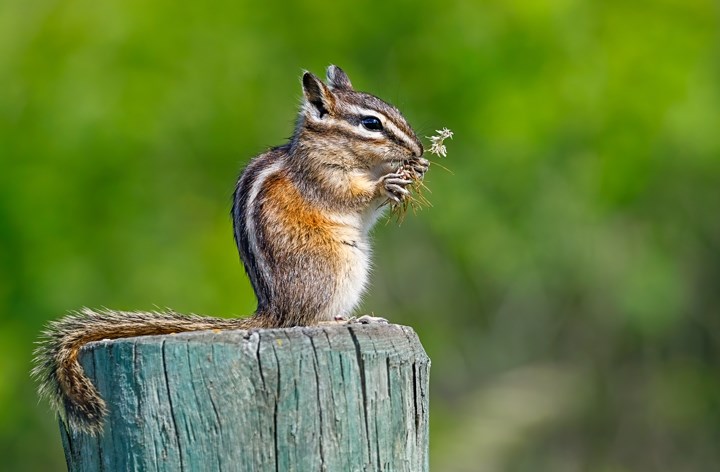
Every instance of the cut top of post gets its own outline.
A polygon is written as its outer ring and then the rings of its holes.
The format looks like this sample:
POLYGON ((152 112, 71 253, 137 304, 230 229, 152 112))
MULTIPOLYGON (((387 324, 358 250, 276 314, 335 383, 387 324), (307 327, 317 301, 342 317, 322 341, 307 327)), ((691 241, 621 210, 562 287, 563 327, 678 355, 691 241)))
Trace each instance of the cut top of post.
POLYGON ((395 470, 422 471, 428 468, 428 387, 429 361, 414 331, 410 327, 388 324, 341 324, 310 327, 240 331, 208 331, 101 341, 89 344, 81 351, 80 362, 110 408, 103 434, 98 438, 62 429, 69 470, 289 470, 395 470))

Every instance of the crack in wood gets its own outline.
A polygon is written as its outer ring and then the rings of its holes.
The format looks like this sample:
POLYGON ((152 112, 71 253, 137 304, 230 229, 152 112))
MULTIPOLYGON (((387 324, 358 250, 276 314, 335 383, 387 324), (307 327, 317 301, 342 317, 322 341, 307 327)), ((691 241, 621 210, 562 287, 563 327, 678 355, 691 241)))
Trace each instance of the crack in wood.
POLYGON ((183 459, 182 441, 181 441, 178 427, 175 416, 175 408, 171 393, 168 372, 168 365, 166 359, 166 339, 162 339, 161 344, 161 359, 168 401, 170 412, 170 417, 172 421, 175 437, 177 444, 179 460, 179 470, 184 471, 185 469, 183 459))
POLYGON ((363 416, 366 434, 366 438, 368 454, 368 460, 371 460, 372 457, 370 439, 370 434, 368 421, 367 388, 365 375, 364 362, 359 342, 353 328, 349 327, 348 328, 355 348, 356 360, 359 369, 363 406, 363 416))

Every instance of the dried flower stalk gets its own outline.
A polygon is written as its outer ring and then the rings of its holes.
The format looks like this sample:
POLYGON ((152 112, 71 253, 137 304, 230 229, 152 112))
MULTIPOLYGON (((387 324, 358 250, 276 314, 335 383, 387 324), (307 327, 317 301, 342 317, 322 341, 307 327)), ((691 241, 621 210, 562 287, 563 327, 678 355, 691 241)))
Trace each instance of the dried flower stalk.
MULTIPOLYGON (((395 216, 399 224, 403 221, 408 209, 411 208, 414 212, 425 206, 432 206, 429 201, 423 194, 423 190, 429 191, 423 182, 424 174, 417 171, 414 165, 417 161, 411 159, 407 159, 398 167, 397 172, 412 183, 408 185, 409 195, 402 199, 401 203, 391 203, 391 217, 395 216)), ((447 150, 444 141, 453 138, 453 132, 447 128, 443 128, 440 130, 436 130, 436 135, 427 137, 431 143, 429 152, 443 158, 447 156, 447 150)))

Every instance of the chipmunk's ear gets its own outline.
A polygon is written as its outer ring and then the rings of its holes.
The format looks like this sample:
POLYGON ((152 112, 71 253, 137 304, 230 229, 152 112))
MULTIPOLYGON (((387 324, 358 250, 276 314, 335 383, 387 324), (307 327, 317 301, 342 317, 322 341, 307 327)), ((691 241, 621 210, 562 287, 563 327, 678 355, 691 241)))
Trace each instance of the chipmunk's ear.
POLYGON ((332 113, 335 107, 335 97, 331 90, 316 76, 309 72, 304 72, 302 80, 304 97, 305 99, 304 109, 317 118, 322 118, 325 114, 332 113))
POLYGON ((327 69, 326 75, 327 75, 328 84, 331 89, 352 90, 352 85, 350 80, 347 74, 339 67, 335 65, 330 65, 327 69))

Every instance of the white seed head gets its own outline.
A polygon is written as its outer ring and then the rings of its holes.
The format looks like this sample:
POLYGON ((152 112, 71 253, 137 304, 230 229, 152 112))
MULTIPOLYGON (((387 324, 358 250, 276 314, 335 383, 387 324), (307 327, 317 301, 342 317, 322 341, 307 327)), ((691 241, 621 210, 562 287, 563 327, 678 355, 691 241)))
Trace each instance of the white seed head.
POLYGON ((436 130, 436 135, 427 138, 431 140, 431 147, 429 151, 431 153, 443 157, 447 157, 447 150, 444 144, 443 145, 445 139, 453 139, 453 132, 446 128, 440 130, 436 130))

